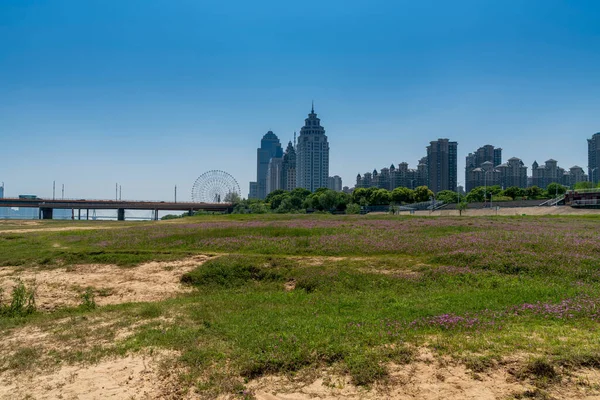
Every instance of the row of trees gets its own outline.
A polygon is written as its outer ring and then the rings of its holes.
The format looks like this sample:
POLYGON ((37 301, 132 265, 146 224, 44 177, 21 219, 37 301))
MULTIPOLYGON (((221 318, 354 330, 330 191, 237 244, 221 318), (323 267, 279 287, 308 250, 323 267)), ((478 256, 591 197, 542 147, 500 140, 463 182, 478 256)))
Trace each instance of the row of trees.
POLYGON ((234 207, 234 213, 243 213, 247 212, 256 213, 276 212, 281 213, 296 212, 305 210, 350 212, 357 213, 360 211, 360 206, 352 203, 352 196, 343 192, 338 192, 325 188, 318 189, 313 193, 306 189, 301 188, 297 188, 291 191, 277 190, 270 193, 265 200, 243 200, 237 203, 234 207))
MULTIPOLYGON (((359 213, 361 206, 396 205, 424 202, 433 199, 447 203, 453 203, 464 204, 468 202, 501 201, 523 199, 536 199, 551 198, 565 193, 568 188, 557 183, 551 183, 545 190, 535 186, 526 188, 510 187, 503 190, 500 186, 477 187, 465 195, 449 190, 440 191, 436 196, 427 186, 419 186, 413 190, 405 187, 398 187, 391 191, 379 188, 357 188, 350 194, 339 192, 324 188, 319 189, 312 193, 308 189, 298 188, 291 191, 275 190, 268 195, 265 200, 235 200, 234 213, 263 213, 272 212, 285 213, 309 210, 322 211, 334 211, 352 213, 359 213)), ((574 189, 593 187, 589 182, 580 182, 574 189)))

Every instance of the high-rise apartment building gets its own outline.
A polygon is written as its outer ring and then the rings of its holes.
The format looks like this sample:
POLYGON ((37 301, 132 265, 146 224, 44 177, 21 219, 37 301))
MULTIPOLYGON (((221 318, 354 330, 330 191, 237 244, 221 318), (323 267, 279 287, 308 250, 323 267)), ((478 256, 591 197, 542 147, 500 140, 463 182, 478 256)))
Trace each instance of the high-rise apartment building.
MULTIPOLYGON (((268 131, 263 137, 261 141, 261 146, 257 150, 257 194, 256 198, 263 199, 267 196, 267 176, 269 165, 271 158, 281 158, 283 155, 283 151, 279 139, 272 131, 268 131)), ((252 183, 251 188, 252 190, 252 183)))
POLYGON ((457 184, 457 142, 446 139, 440 139, 433 141, 427 147, 427 158, 428 186, 435 194, 443 190, 456 190, 457 184))
POLYGON ((588 176, 587 176, 582 168, 576 165, 570 168, 568 172, 566 173, 567 179, 563 184, 572 188, 579 182, 584 182, 588 180, 588 176))
POLYGON ((282 170, 281 185, 281 189, 291 191, 296 188, 296 151, 290 140, 287 147, 283 157, 282 170))
POLYGON ((328 177, 328 189, 330 189, 338 192, 342 191, 342 180, 340 176, 336 175, 332 177, 328 177))
POLYGON ((270 159, 268 166, 266 182, 266 195, 274 191, 282 188, 282 177, 283 157, 274 157, 270 159))
POLYGON ((550 159, 545 162, 545 164, 540 166, 535 160, 532 166, 532 185, 537 186, 545 190, 550 183, 556 183, 563 184, 565 180, 565 170, 557 165, 557 161, 553 159, 550 159))
POLYGON ((496 167, 500 174, 500 186, 504 189, 511 187, 525 188, 528 186, 527 169, 522 160, 516 157, 512 157, 505 163, 501 164, 496 167))
POLYGON ((490 171, 502 163, 502 148, 496 148, 492 145, 485 145, 477 149, 474 153, 470 153, 466 156, 465 169, 465 183, 467 192, 478 186, 484 186, 484 184, 482 176, 482 170, 475 170, 482 167, 483 163, 489 162, 489 164, 485 174, 490 175, 494 173, 490 171), (490 164, 492 168, 488 168, 490 164))
POLYGON ((592 136, 592 138, 587 140, 588 142, 588 174, 590 181, 596 184, 600 181, 600 131, 592 136))
POLYGON ((323 187, 327 187, 329 174, 329 146, 325 130, 320 124, 320 120, 315 112, 313 105, 311 112, 305 120, 305 125, 301 128, 296 149, 296 186, 307 189, 313 192, 317 189, 323 187))

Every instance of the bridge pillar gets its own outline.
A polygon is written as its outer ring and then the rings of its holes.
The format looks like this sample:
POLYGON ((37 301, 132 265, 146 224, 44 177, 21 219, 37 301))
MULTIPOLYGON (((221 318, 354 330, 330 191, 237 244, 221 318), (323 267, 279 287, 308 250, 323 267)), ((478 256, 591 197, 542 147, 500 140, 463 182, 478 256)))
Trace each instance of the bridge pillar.
POLYGON ((193 216, 194 214, 194 210, 192 209, 190 209, 189 213, 188 211, 188 216, 193 216))
POLYGON ((126 220, 125 219, 125 209, 123 208, 119 208, 117 211, 117 220, 122 221, 126 220))
POLYGON ((78 220, 81 220, 81 209, 78 209, 78 220))
POLYGON ((53 209, 51 208, 40 208, 41 219, 53 219, 53 209))

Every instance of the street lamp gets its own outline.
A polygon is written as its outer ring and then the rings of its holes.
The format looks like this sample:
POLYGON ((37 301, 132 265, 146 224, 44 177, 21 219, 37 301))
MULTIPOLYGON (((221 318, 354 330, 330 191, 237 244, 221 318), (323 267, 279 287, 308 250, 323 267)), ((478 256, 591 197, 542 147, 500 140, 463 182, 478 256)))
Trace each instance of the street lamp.
MULTIPOLYGON (((488 172, 493 172, 493 166, 491 162, 487 161, 481 164, 481 168, 484 172, 484 209, 487 202, 487 174, 488 172), (492 167, 491 171, 487 168, 487 167, 491 165, 492 167)), ((492 206, 492 197, 490 197, 490 209, 492 206)))

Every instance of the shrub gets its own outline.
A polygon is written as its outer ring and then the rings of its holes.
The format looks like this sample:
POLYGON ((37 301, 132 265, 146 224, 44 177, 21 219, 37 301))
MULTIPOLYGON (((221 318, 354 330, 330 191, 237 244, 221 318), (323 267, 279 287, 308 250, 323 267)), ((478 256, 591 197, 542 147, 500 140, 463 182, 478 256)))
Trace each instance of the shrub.
POLYGON ((88 287, 85 291, 85 292, 81 294, 81 302, 80 307, 85 310, 92 310, 96 308, 95 296, 92 288, 88 287))
POLYGON ((241 286, 249 281, 260 281, 264 280, 275 281, 283 280, 284 277, 276 270, 265 265, 268 261, 261 257, 225 256, 207 262, 190 272, 183 275, 180 282, 200 286, 208 286, 213 285, 227 287, 234 287, 241 286))

